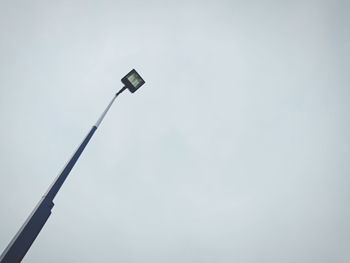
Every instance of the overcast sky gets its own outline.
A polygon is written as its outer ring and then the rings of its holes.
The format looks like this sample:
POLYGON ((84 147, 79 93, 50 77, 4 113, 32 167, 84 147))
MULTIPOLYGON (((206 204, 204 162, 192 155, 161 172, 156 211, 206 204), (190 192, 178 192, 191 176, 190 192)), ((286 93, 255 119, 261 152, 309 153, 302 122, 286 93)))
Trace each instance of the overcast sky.
POLYGON ((0 5, 0 177, 0 251, 4 249, 96 120, 116 91, 122 87, 120 80, 131 68, 137 69, 147 82, 135 95, 125 92, 118 98, 55 199, 51 216, 23 261, 30 263, 40 262, 211 263, 311 263, 350 263, 350 117, 350 15, 350 2, 330 0, 198 1, 189 0, 165 1, 29 1, 1 0, 0 5))

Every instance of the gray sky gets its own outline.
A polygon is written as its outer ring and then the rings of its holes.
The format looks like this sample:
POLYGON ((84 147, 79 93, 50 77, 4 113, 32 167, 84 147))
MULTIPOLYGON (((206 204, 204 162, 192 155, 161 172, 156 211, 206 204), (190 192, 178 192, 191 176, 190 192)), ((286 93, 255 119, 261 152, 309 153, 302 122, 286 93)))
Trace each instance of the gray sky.
POLYGON ((350 262, 350 177, 350 89, 350 56, 350 1, 103 1, 12 1, 2 0, 0 4, 0 118, 2 125, 0 140, 0 250, 4 249, 95 121, 113 95, 121 87, 120 78, 132 68, 136 68, 146 80, 146 85, 135 94, 123 93, 107 116, 56 198, 52 215, 23 262, 168 262, 273 263, 350 262))

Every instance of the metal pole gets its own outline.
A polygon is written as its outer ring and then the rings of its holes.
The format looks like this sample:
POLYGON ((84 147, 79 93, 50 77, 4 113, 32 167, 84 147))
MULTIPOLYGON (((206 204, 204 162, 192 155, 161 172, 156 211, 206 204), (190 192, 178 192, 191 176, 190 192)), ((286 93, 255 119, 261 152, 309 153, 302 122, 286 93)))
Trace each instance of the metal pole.
POLYGON ((127 87, 123 87, 113 98, 94 126, 91 129, 80 145, 54 182, 49 188, 22 226, 1 255, 0 259, 0 263, 13 263, 20 262, 24 257, 45 224, 51 213, 51 210, 54 205, 53 200, 66 179, 88 143, 104 118, 110 108, 118 95, 124 91, 127 87))

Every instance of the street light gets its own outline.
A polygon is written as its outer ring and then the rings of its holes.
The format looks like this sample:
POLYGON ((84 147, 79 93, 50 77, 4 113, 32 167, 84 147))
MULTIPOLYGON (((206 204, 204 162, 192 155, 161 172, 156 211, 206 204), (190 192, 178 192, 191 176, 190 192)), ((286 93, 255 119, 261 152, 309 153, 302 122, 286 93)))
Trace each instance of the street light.
POLYGON ((133 93, 142 86, 145 82, 134 68, 121 80, 125 86, 117 92, 97 121, 66 165, 49 188, 22 226, 13 238, 0 256, 0 263, 11 263, 20 262, 26 254, 29 249, 45 224, 51 213, 51 210, 54 205, 53 200, 80 156, 86 146, 99 126, 118 95, 120 94, 126 89, 133 93))
POLYGON ((137 70, 133 69, 121 80, 122 82, 125 86, 127 88, 133 93, 142 86, 145 82, 141 77, 136 71, 137 70))

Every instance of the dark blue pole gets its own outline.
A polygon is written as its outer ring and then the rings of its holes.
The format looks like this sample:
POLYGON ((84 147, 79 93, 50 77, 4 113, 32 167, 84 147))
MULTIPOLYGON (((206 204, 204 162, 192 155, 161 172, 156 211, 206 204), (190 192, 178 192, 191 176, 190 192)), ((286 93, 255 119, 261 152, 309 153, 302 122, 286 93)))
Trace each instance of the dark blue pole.
POLYGON ((45 224, 51 213, 51 210, 54 205, 53 200, 67 177, 95 132, 115 100, 118 95, 127 88, 124 87, 115 95, 96 123, 91 129, 85 138, 61 172, 45 194, 22 226, 6 248, 1 255, 0 259, 0 263, 12 263, 21 262, 27 252, 45 224))

